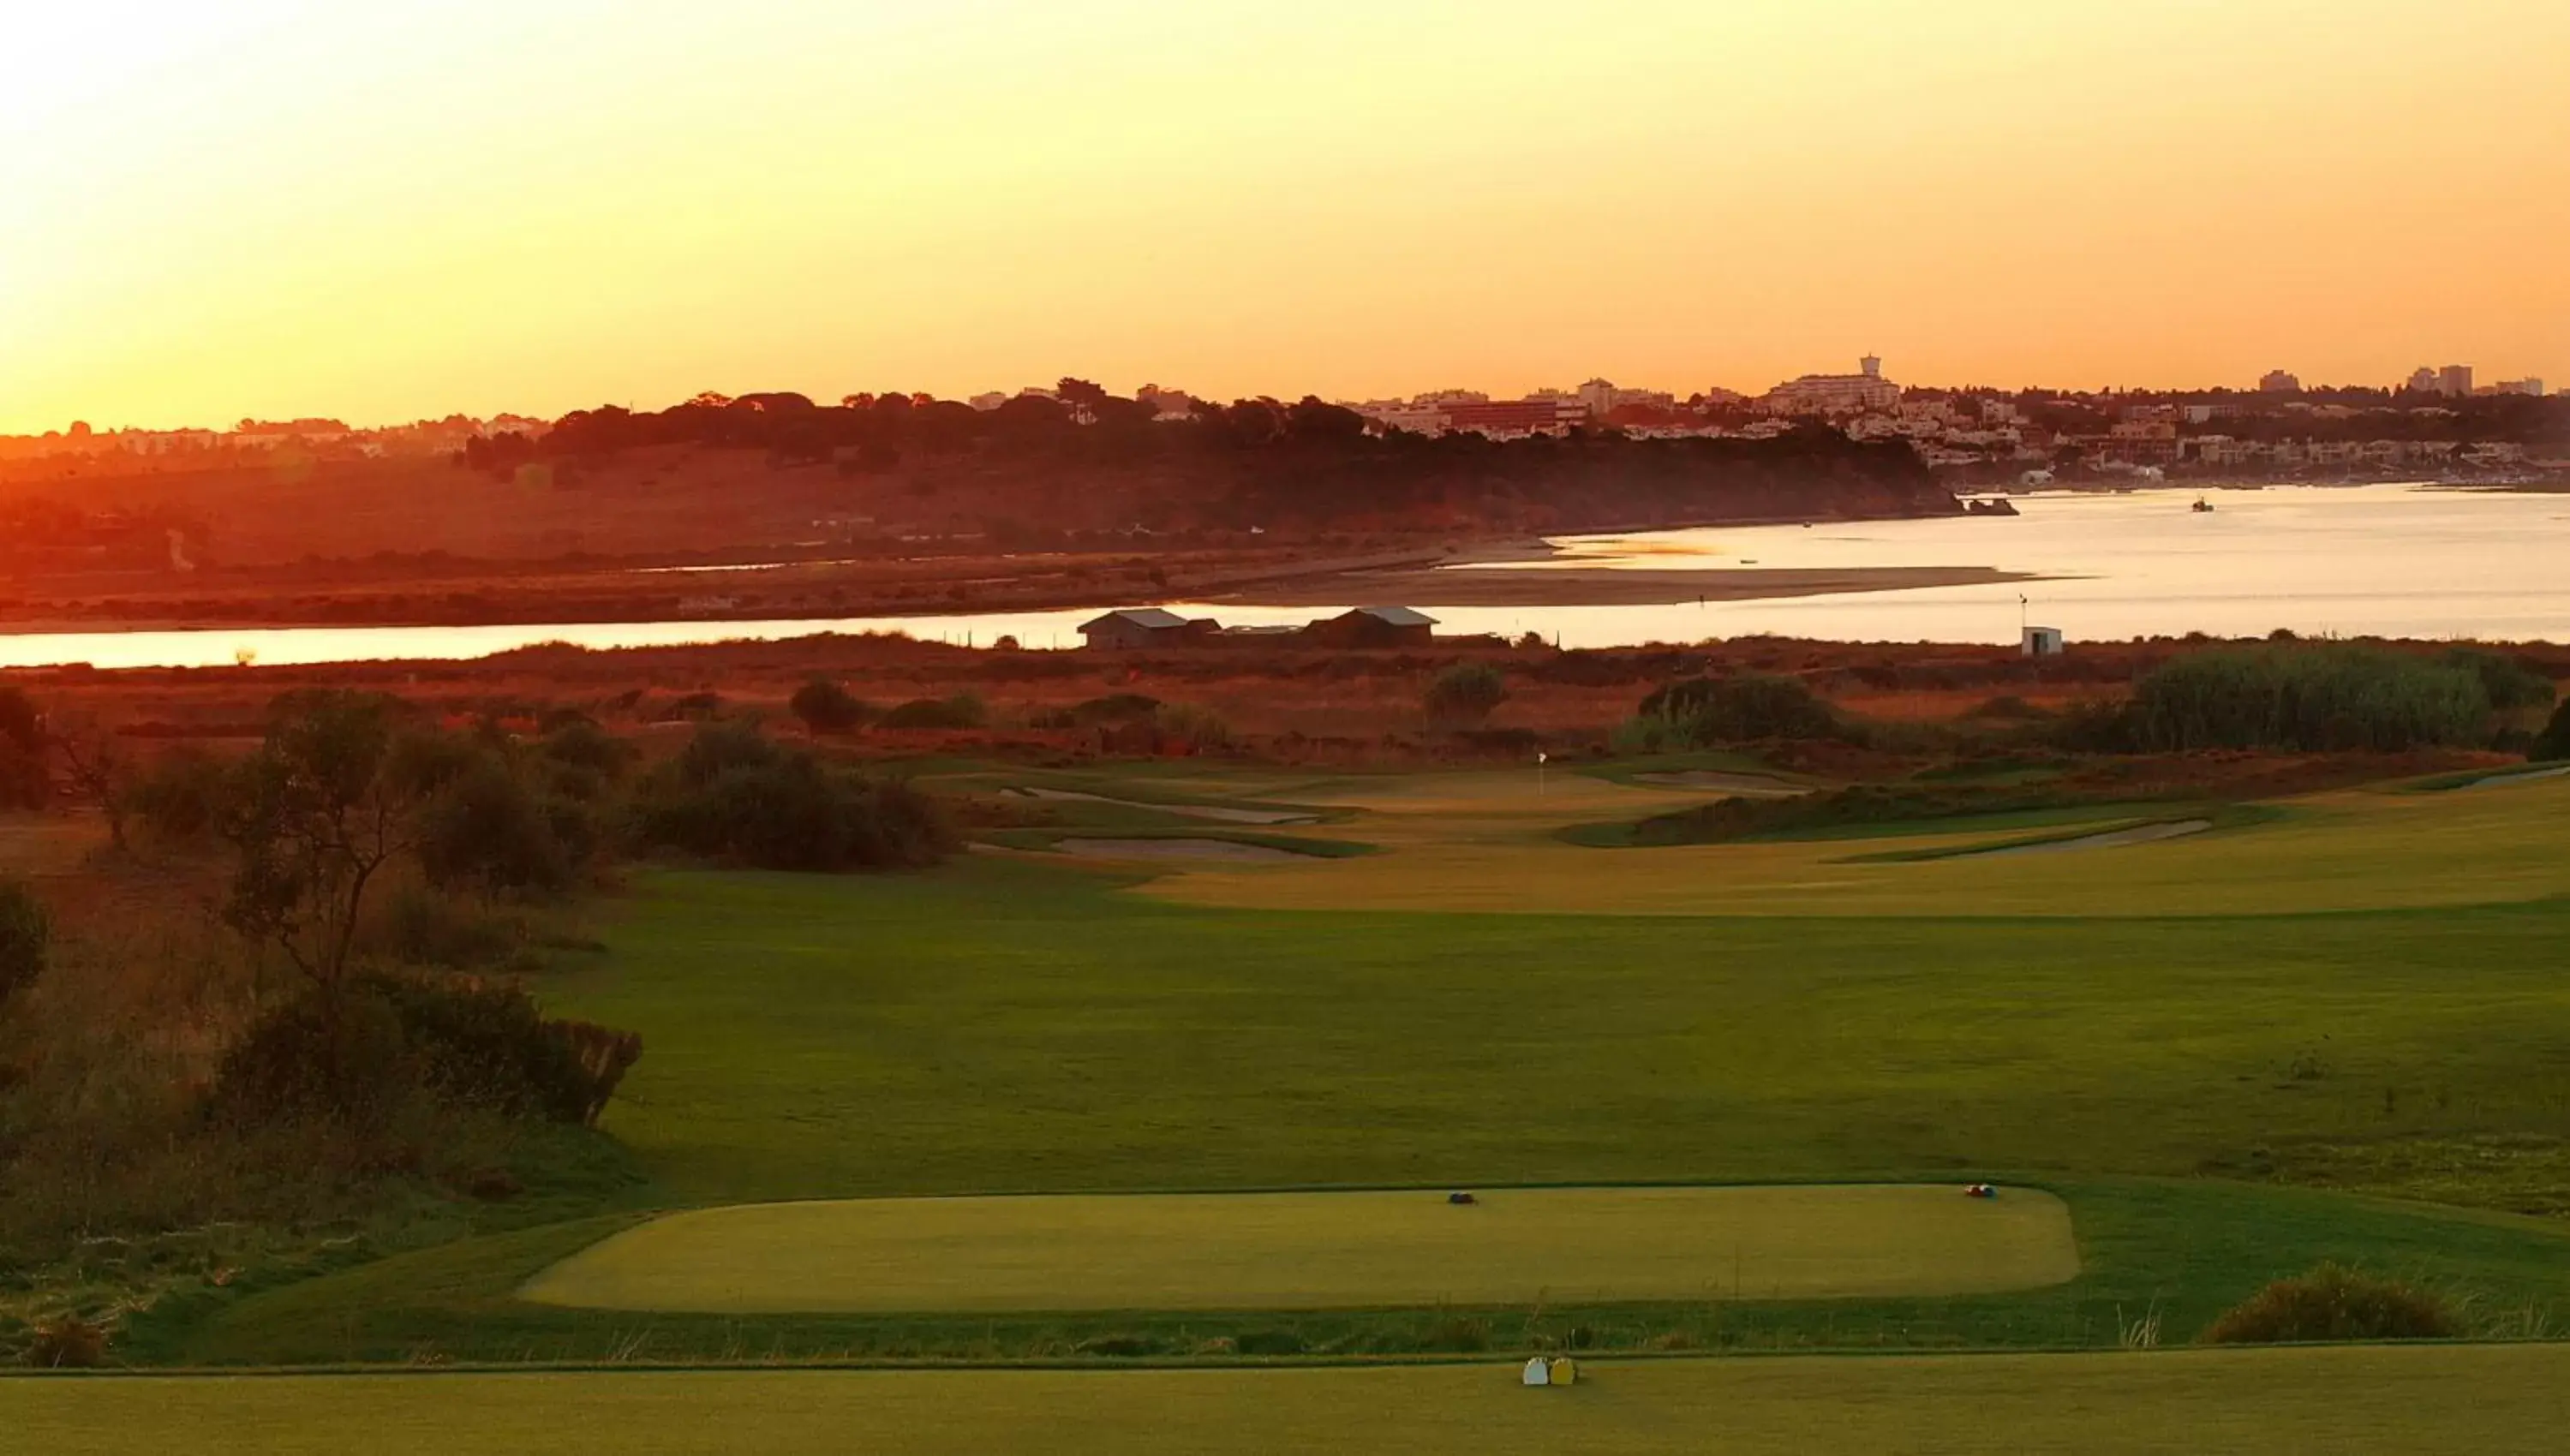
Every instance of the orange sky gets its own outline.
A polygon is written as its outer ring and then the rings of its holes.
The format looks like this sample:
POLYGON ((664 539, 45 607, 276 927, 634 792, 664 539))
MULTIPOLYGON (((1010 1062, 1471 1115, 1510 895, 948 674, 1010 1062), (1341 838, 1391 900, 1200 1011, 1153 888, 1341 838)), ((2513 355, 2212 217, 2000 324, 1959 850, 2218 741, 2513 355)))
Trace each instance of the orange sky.
POLYGON ((12 22, 0 98, 0 430, 227 423, 244 415, 333 414, 359 422, 673 400, 701 388, 974 392, 1080 374, 1113 386, 1361 397, 1459 384, 1503 391, 1600 375, 1684 393, 1717 384, 1751 390, 1875 350, 1909 383, 2244 385, 2279 365, 2315 381, 2386 382, 2425 362, 2570 384, 2570 7, 2559 0, 1736 0, 1596 5, 1306 0, 1291 6, 949 0, 933 5, 776 0, 88 1, 12 22))

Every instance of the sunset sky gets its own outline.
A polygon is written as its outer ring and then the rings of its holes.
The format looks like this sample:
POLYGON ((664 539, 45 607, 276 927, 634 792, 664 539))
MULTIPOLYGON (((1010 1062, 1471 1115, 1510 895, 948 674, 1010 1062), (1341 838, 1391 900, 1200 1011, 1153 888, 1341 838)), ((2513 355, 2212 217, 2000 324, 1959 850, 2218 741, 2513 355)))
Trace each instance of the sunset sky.
POLYGON ((652 408, 700 389, 973 393, 1078 374, 1111 386, 1362 397, 1458 385, 1507 391, 1604 375, 1631 386, 1756 389, 1877 350, 1904 383, 2245 385, 2273 366, 2314 381, 2385 383, 2424 363, 2570 381, 2570 6, 2558 0, 1699 0, 1667 4, 940 0, 933 4, 624 0, 87 0, 10 15, 0 61, 0 431, 225 424, 244 416, 336 415, 360 423, 623 402, 652 408))

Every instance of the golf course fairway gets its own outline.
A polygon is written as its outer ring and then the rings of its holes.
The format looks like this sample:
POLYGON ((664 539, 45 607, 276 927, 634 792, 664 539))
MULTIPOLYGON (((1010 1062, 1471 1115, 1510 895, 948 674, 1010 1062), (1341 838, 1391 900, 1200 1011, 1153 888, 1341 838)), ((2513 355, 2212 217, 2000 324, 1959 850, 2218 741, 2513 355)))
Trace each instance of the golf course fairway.
POLYGON ((1522 1389, 1512 1363, 1254 1370, 563 1372, 145 1378, 0 1378, 0 1433, 17 1449, 67 1456, 186 1451, 202 1456, 318 1456, 361 1448, 373 1456, 511 1456, 548 1448, 667 1456, 753 1451, 769 1456, 888 1450, 918 1456, 1012 1451, 1153 1453, 1402 1451, 1426 1456, 1536 1452, 1870 1451, 1984 1455, 1988 1451, 2447 1453, 2555 1450, 2570 1411, 2570 1345, 2313 1348, 2127 1353, 1587 1362, 1571 1388, 1522 1389))
POLYGON ((597 1308, 724 1313, 1321 1308, 1458 1303, 1796 1298, 1980 1293, 2048 1286, 2073 1279, 2080 1269, 2067 1208, 2049 1193, 2011 1188, 1992 1201, 1967 1198, 1951 1185, 1485 1190, 1464 1206, 1435 1191, 846 1200, 738 1206, 671 1214, 611 1238, 540 1274, 522 1292, 533 1301, 597 1308))

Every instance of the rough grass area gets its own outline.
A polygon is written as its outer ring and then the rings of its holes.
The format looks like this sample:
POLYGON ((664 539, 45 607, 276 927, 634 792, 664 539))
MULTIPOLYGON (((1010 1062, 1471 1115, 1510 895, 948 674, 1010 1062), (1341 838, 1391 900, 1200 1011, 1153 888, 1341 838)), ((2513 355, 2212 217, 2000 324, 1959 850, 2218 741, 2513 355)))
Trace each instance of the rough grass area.
MULTIPOLYGON (((2287 801, 2277 821, 2118 854, 2110 875, 2092 857, 1952 858, 1929 864, 1848 864, 1877 850, 1927 850, 1990 840, 1993 830, 2054 828, 2076 820, 1928 822, 1941 835, 1749 841, 1606 854, 1556 838, 1564 826, 1626 822, 1668 802, 1668 791, 1631 790, 1568 775, 1540 789, 1531 776, 1456 776, 1441 791, 1387 782, 1359 801, 1373 811, 1347 831, 1391 852, 1379 860, 1233 871, 1198 869, 1154 883, 1151 896, 1186 903, 1275 909, 1723 915, 2051 915, 2055 916, 2244 915, 2470 906, 2570 899, 2570 778, 2445 795, 2343 791, 2287 801)), ((2128 803, 2102 814, 2127 821, 2172 812, 2164 804, 2137 811, 2128 803)))
POLYGON ((1978 1293, 2064 1283, 2079 1272, 2068 1212, 2054 1196, 2016 1189, 1995 1200, 1966 1199, 1953 1187, 1826 1187, 1492 1190, 1463 1207, 1432 1191, 835 1201, 746 1206, 673 1214, 612 1238, 538 1276, 523 1292, 539 1302, 606 1308, 735 1312, 1336 1308, 1407 1305, 1791 1298, 1978 1293))
POLYGON ((2219 830, 2243 829, 2277 822, 2287 811, 2260 805, 2219 805, 2197 810, 2073 824, 2040 833, 1936 845, 1932 848, 1880 851, 1851 857, 1839 863, 1856 864, 1922 863, 1946 859, 2137 847, 2219 830))
POLYGON ((185 1450, 209 1456, 336 1456, 358 1431, 373 1456, 501 1456, 566 1446, 638 1456, 696 1456, 752 1450, 771 1456, 895 1450, 917 1456, 1037 1450, 1067 1455, 1367 1450, 1481 1456, 1494 1451, 1606 1455, 1709 1451, 1881 1451, 1978 1456, 1995 1449, 2099 1454, 2189 1451, 2532 1452, 2558 1446, 2570 1345, 2198 1350, 2157 1354, 1585 1362, 1578 1385, 1530 1391, 1507 1364, 1278 1370, 591 1372, 273 1377, 0 1379, 0 1428, 25 1449, 71 1455, 185 1450))
POLYGON ((2057 785, 1912 784, 1860 784, 1790 797, 1735 797, 1655 815, 1621 826, 1582 826, 1566 835, 1572 842, 1602 847, 1661 847, 1746 841, 1865 837, 1968 828, 2007 815, 2019 823, 2067 823, 2079 818, 2130 817, 2138 808, 2129 798, 2070 790, 2057 785))

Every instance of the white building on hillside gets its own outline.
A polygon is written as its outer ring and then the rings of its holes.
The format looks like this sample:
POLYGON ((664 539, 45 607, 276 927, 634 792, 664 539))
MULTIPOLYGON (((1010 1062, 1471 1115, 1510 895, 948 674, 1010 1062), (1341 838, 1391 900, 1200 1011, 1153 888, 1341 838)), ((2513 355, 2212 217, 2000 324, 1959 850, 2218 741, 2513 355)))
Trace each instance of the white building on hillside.
POLYGON ((1836 417, 1891 411, 1901 400, 1901 387, 1882 376, 1882 360, 1869 354, 1861 362, 1861 373, 1846 375, 1807 375, 1772 388, 1760 402, 1769 412, 1782 415, 1812 415, 1836 417))

